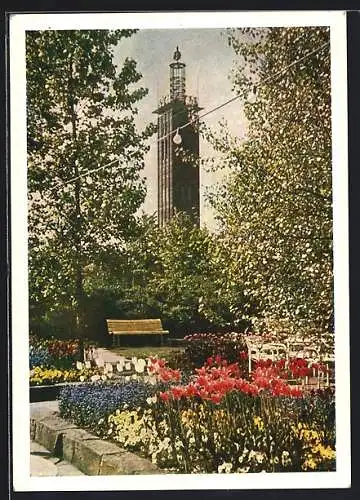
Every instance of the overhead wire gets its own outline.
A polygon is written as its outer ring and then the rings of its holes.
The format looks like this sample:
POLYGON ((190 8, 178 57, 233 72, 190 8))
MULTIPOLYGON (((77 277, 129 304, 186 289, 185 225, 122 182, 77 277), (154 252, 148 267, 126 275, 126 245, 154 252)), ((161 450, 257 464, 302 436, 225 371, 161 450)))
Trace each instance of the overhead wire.
POLYGON ((63 185, 65 185, 73 182, 80 179, 81 178, 89 175, 89 174, 105 168, 110 166, 116 163, 119 163, 119 159, 116 159, 106 164, 91 170, 89 170, 83 174, 73 177, 65 181, 59 183, 48 190, 51 191, 63 185))
MULTIPOLYGON (((325 47, 329 45, 328 41, 319 47, 306 54, 300 58, 294 61, 277 72, 254 84, 249 85, 249 88, 255 89, 270 81, 280 76, 296 65, 318 52, 322 51, 325 47)), ((158 142, 177 133, 181 130, 196 122, 198 122, 207 116, 215 112, 229 104, 241 98, 243 96, 239 94, 204 113, 190 120, 184 124, 172 130, 167 134, 156 139, 158 142)), ((110 166, 116 163, 121 163, 119 158, 101 166, 87 171, 77 176, 61 182, 48 190, 51 191, 64 185, 69 184, 84 177, 86 177, 90 174, 110 166)))
MULTIPOLYGON (((251 88, 256 88, 261 86, 271 80, 275 79, 279 76, 288 71, 292 67, 314 54, 321 51, 323 49, 330 43, 328 42, 324 43, 324 44, 291 63, 287 66, 283 68, 276 73, 265 78, 256 83, 248 86, 251 88)), ((179 130, 183 129, 195 122, 199 121, 206 116, 239 99, 243 96, 237 95, 197 117, 190 120, 186 123, 181 126, 177 127, 173 130, 167 134, 157 139, 158 142, 174 134, 179 130)))

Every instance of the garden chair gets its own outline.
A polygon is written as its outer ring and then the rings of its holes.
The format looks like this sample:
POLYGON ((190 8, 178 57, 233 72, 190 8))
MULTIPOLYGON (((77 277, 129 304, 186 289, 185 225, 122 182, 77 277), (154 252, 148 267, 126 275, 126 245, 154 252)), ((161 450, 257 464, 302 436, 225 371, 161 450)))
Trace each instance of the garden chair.
POLYGON ((281 343, 277 343, 273 342, 275 343, 267 343, 262 345, 260 351, 260 359, 270 359, 273 361, 277 361, 282 358, 286 357, 287 349, 285 344, 281 343))

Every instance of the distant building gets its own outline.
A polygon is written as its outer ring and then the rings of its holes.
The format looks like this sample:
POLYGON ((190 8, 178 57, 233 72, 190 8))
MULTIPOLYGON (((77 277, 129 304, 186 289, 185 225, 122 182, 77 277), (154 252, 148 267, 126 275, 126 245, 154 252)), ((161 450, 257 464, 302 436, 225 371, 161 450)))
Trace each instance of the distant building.
POLYGON ((170 95, 160 100, 158 107, 154 112, 158 115, 158 220, 159 226, 164 226, 171 219, 175 212, 184 212, 192 216, 195 224, 199 225, 200 214, 199 201, 199 134, 196 121, 199 109, 197 98, 186 95, 185 64, 180 61, 181 54, 177 46, 170 67, 170 95), (195 121, 182 129, 180 128, 191 120, 195 121))

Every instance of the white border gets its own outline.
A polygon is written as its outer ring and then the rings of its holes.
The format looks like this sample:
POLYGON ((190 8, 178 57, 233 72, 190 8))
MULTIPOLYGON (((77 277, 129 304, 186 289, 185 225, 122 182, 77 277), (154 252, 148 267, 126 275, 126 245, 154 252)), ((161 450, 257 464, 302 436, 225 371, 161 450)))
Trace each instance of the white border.
POLYGON ((14 14, 10 20, 10 48, 11 172, 12 321, 13 433, 13 483, 15 491, 48 491, 198 489, 347 488, 351 482, 350 459, 350 387, 349 364, 349 312, 347 152, 346 13, 341 11, 239 12, 202 12, 82 14, 14 14), (31 29, 87 29, 146 28, 150 29, 288 26, 318 26, 331 26, 332 104, 333 146, 334 240, 335 301, 335 310, 337 385, 336 400, 337 422, 337 472, 280 473, 264 474, 259 478, 257 474, 136 476, 128 476, 85 477, 30 477, 29 449, 30 445, 29 427, 28 352, 27 222, 26 149, 25 31, 31 29))

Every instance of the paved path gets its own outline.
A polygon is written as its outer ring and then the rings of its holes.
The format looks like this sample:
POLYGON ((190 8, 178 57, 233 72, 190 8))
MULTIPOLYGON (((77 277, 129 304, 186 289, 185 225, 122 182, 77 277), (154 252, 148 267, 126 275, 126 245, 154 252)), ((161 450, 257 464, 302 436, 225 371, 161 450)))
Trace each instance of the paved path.
POLYGON ((52 455, 46 448, 35 442, 31 441, 30 448, 30 476, 72 476, 85 475, 71 464, 59 458, 52 455))
MULTIPOLYGON (((71 464, 51 454, 52 453, 39 444, 31 440, 30 447, 30 476, 64 476, 85 475, 71 464)), ((49 401, 45 402, 30 403, 30 411, 31 415, 38 414, 42 414, 46 415, 50 413, 58 411, 58 401, 49 401)))
POLYGON ((124 357, 112 352, 105 348, 97 348, 95 354, 97 358, 100 358, 104 360, 104 362, 109 363, 116 363, 118 362, 122 359, 124 359, 124 357))
POLYGON ((50 401, 36 402, 30 404, 30 415, 32 415, 35 413, 43 413, 44 415, 49 413, 56 412, 59 410, 59 401, 55 400, 54 401, 50 401))

